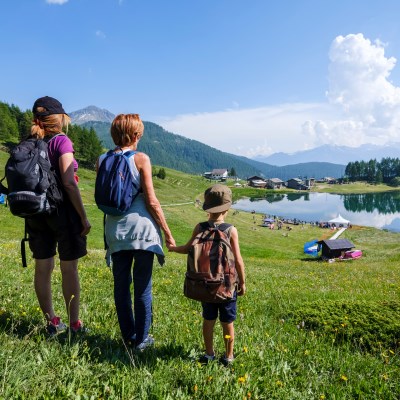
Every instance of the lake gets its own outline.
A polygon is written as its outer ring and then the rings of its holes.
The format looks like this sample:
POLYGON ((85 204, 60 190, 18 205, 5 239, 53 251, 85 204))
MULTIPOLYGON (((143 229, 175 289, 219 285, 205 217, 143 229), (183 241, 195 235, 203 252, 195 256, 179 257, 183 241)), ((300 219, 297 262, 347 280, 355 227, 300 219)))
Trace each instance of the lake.
POLYGON ((233 203, 233 208, 237 210, 248 211, 253 211, 271 216, 277 216, 290 219, 297 219, 308 222, 314 222, 316 221, 325 222, 338 216, 338 214, 348 220, 354 225, 369 226, 381 229, 385 229, 396 232, 400 232, 400 191, 392 192, 360 194, 346 194, 310 193, 269 194, 261 198, 247 198, 239 200, 233 203))

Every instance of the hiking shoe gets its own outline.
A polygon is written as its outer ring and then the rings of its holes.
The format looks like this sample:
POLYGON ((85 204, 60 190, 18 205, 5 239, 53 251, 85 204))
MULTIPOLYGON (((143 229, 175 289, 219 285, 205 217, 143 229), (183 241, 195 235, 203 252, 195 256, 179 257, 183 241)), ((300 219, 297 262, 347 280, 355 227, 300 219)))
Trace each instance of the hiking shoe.
POLYGON ((136 338, 136 334, 133 334, 132 336, 126 339, 123 339, 123 341, 125 345, 126 346, 131 348, 135 348, 136 346, 135 347, 136 338))
POLYGON ((226 355, 222 356, 219 360, 222 365, 226 367, 228 367, 232 365, 234 361, 234 357, 229 358, 228 358, 226 355))
POLYGON ((142 352, 146 349, 154 346, 154 342, 155 342, 153 337, 149 335, 143 341, 143 342, 136 346, 136 350, 142 352))
POLYGON ((57 316, 55 316, 49 320, 46 328, 49 335, 53 336, 66 331, 67 327, 61 320, 61 318, 57 316))
POLYGON ((73 323, 70 323, 70 327, 69 328, 72 334, 84 334, 89 332, 89 329, 85 327, 82 321, 80 320, 77 321, 73 323))
POLYGON ((205 365, 209 363, 210 362, 214 361, 216 357, 213 355, 211 355, 205 354, 201 356, 198 361, 199 363, 205 365))

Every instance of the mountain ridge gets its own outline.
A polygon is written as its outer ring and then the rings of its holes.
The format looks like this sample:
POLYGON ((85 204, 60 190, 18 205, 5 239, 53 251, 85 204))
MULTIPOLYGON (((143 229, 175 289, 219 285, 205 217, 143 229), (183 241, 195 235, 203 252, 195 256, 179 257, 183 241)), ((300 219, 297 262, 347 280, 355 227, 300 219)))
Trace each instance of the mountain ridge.
POLYGON ((290 153, 279 152, 272 154, 269 156, 257 156, 252 159, 254 160, 280 166, 314 161, 312 162, 329 162, 346 165, 350 162, 375 159, 379 161, 383 158, 387 157, 396 158, 400 152, 400 143, 396 142, 392 142, 384 145, 364 144, 356 148, 347 146, 329 145, 323 145, 312 149, 290 153))
MULTIPOLYGON (((176 169, 185 172, 199 174, 219 168, 225 168, 229 171, 233 168, 239 177, 244 178, 257 175, 269 178, 278 178, 285 180, 299 176, 321 178, 326 176, 341 177, 344 173, 345 166, 333 163, 322 162, 317 165, 313 163, 306 163, 302 165, 278 166, 221 151, 195 140, 169 132, 160 126, 150 121, 144 121, 145 133, 139 144, 138 149, 148 154, 154 164, 176 169)), ((110 117, 113 113, 91 106, 71 113, 70 114, 73 123, 77 123, 86 128, 93 128, 105 148, 114 148, 110 133, 110 117)))

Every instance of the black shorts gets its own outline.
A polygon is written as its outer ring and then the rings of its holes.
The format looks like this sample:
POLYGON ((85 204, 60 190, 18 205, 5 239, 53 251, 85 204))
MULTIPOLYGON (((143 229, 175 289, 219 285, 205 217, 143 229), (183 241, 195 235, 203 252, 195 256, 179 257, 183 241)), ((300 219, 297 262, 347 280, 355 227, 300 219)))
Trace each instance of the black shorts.
POLYGON ((233 300, 223 303, 202 303, 203 313, 203 318, 206 320, 216 320, 219 313, 219 319, 221 322, 228 323, 234 322, 236 318, 237 308, 237 296, 236 291, 233 300))
POLYGON ((60 260, 65 261, 72 261, 87 255, 86 236, 81 236, 80 234, 83 228, 78 214, 68 199, 66 199, 56 212, 50 215, 26 219, 26 225, 29 238, 29 246, 35 259, 46 259, 55 256, 57 247, 60 260))

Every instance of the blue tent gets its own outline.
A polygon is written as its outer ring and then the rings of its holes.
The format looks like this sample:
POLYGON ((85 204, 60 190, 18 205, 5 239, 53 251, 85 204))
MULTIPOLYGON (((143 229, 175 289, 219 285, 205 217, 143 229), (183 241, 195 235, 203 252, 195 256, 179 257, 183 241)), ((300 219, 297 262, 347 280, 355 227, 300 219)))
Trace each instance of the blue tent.
POLYGON ((317 239, 314 240, 309 242, 306 242, 304 245, 304 253, 309 254, 315 257, 318 256, 318 253, 320 249, 320 246, 317 239))

